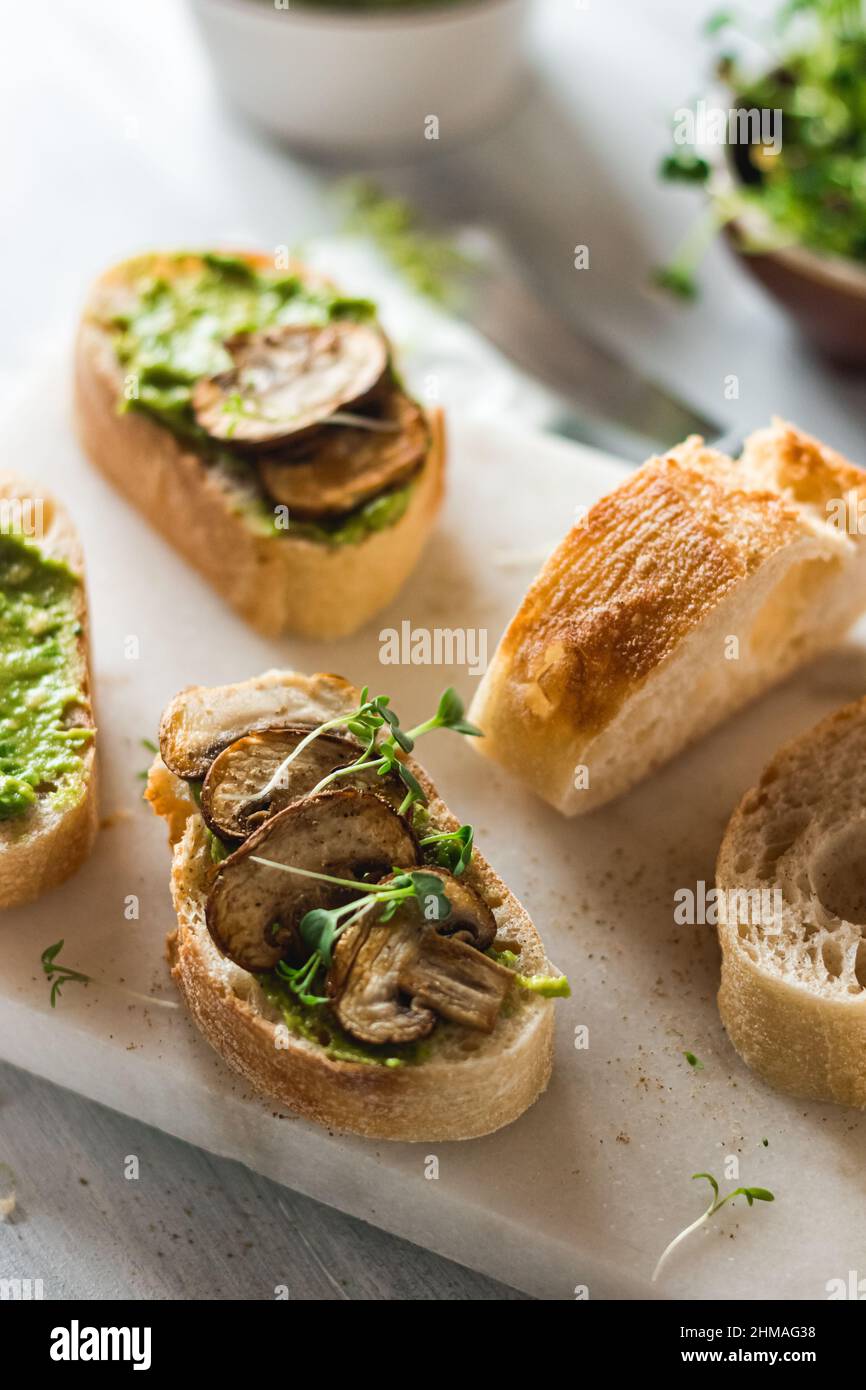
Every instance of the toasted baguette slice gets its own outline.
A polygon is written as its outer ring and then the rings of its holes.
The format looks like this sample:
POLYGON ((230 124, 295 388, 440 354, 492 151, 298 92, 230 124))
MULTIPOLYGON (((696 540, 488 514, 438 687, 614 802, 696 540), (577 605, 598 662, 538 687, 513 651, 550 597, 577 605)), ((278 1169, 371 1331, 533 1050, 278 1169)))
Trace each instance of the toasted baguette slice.
POLYGON ((737 1051, 769 1084, 801 1096, 866 1108, 866 699, 840 710, 778 752, 732 816, 721 847, 717 867, 722 974, 718 1001, 722 1020, 737 1051))
MULTIPOLYGON (((30 902, 71 876, 87 858, 93 846, 98 826, 95 751, 93 738, 81 749, 82 779, 80 796, 60 807, 53 804, 51 793, 40 793, 34 806, 19 818, 0 820, 0 909, 30 902)), ((66 510, 44 491, 9 474, 0 474, 0 497, 4 508, 19 506, 34 508, 33 515, 38 516, 41 507, 41 527, 27 540, 48 558, 62 561, 80 580, 76 607, 80 630, 77 646, 79 668, 76 674, 83 699, 74 709, 73 723, 93 729, 88 640, 88 623, 82 547, 66 510)))
MULTIPOLYGON (((353 633, 395 596, 415 567, 442 501, 445 457, 444 420, 439 410, 428 415, 432 443, 426 460, 415 478, 406 510, 398 521, 355 542, 332 546, 298 536, 266 534, 249 523, 231 492, 196 451, 183 447, 169 430, 142 413, 118 411, 124 382, 111 337, 100 321, 107 302, 144 266, 146 257, 112 267, 94 286, 79 331, 75 354, 75 414, 80 441, 88 458, 249 624, 265 635, 288 633, 324 639, 353 633)), ((170 274, 170 265, 160 260, 160 275, 170 274)), ((251 254, 253 264, 263 259, 251 254)))
POLYGON ((644 465, 593 507, 550 557, 506 631, 476 694, 469 716, 485 731, 475 750, 502 763, 566 816, 585 812, 617 796, 773 683, 837 640, 866 606, 866 537, 835 524, 840 506, 854 507, 866 494, 866 472, 792 426, 779 421, 751 437, 738 461, 706 447, 698 436, 644 465))
MULTIPOLYGON (((430 1054, 423 1062, 394 1069, 381 1065, 333 1060, 321 1046, 293 1033, 281 1048, 276 1030, 282 1020, 252 976, 219 954, 205 923, 206 897, 215 872, 201 819, 187 785, 156 759, 145 792, 156 813, 166 819, 173 851, 171 890, 179 926, 168 939, 172 973, 194 1019, 209 1043, 257 1092, 327 1127, 381 1139, 432 1141, 478 1137, 515 1120, 545 1090, 553 1061, 553 1001, 515 989, 512 1009, 500 1018, 488 1036, 440 1020, 430 1040, 430 1054)), ((177 696, 165 714, 162 727, 193 728, 200 739, 206 711, 229 710, 228 728, 238 707, 252 711, 257 693, 273 721, 318 723, 356 705, 359 692, 339 677, 272 671, 243 684, 208 690, 195 686, 177 696)), ((485 899, 496 917, 499 941, 514 942, 523 974, 550 972, 541 940, 523 907, 476 850, 465 878, 485 899)), ((459 826, 421 769, 410 763, 428 795, 431 827, 454 830, 459 826)))

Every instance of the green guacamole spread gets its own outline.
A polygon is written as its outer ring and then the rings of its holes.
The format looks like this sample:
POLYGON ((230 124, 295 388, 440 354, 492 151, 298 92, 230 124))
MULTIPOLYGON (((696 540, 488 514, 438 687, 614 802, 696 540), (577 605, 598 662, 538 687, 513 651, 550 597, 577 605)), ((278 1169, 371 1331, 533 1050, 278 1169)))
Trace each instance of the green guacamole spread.
POLYGON ((429 1045, 422 1041, 397 1045, 376 1045, 363 1043, 349 1036, 341 1027, 327 1006, 312 1006, 304 1004, 280 979, 274 971, 256 977, 268 1001, 280 1012, 289 1031, 323 1047, 327 1055, 334 1060, 395 1067, 419 1064, 429 1055, 429 1045))
POLYGON ((223 344, 231 335, 289 323, 322 324, 341 318, 364 320, 375 318, 375 306, 369 301, 306 286, 298 276, 253 267, 241 258, 213 253, 200 256, 180 254, 160 259, 167 273, 159 273, 152 260, 143 259, 141 274, 133 281, 131 297, 119 293, 117 308, 107 323, 114 331, 117 356, 124 373, 135 389, 121 401, 121 410, 138 410, 155 418, 179 438, 208 456, 235 508, 262 534, 289 535, 332 545, 357 543, 370 533, 395 524, 406 510, 413 484, 374 497, 349 514, 327 525, 290 520, 289 528, 278 527, 273 506, 260 489, 253 470, 242 457, 217 445, 197 423, 192 406, 192 392, 199 379, 230 369, 231 359, 223 344))
POLYGON ((0 820, 23 817, 36 802, 38 793, 47 794, 56 808, 72 804, 80 794, 83 783, 82 748, 94 735, 90 728, 68 727, 67 716, 73 707, 84 702, 82 690, 83 668, 77 640, 81 631, 77 611, 80 580, 63 564, 43 557, 37 548, 16 536, 0 535, 0 780, 0 820))

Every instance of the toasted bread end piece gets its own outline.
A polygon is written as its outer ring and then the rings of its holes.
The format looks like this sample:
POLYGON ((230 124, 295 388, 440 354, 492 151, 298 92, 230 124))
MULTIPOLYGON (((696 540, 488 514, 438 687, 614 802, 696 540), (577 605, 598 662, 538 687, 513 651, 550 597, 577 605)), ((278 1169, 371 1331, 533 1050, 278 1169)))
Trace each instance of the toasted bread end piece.
POLYGON ((474 698, 469 717, 486 733, 474 750, 499 762, 565 815, 587 812, 621 794, 754 697, 836 641, 866 607, 866 538, 832 523, 832 500, 866 496, 866 473, 794 427, 778 421, 749 440, 736 461, 692 438, 663 457, 651 459, 593 507, 550 557, 506 631, 474 698))

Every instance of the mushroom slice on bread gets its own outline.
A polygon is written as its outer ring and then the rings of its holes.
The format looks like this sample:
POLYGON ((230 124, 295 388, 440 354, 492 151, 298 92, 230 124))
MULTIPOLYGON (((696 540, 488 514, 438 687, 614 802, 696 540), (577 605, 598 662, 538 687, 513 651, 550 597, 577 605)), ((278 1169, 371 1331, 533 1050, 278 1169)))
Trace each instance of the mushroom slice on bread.
MULTIPOLYGON (((206 824, 218 836, 231 842, 240 842, 271 817, 295 801, 315 791, 319 782, 335 771, 350 765, 363 754, 361 744, 336 732, 321 734, 310 741, 311 725, 261 730, 234 741, 214 758, 204 780, 201 793, 201 811, 206 824)), ((399 805, 406 790, 396 776, 379 777, 368 768, 340 777, 339 784, 374 791, 399 805)))
POLYGON ((304 915, 315 908, 331 908, 346 900, 346 889, 312 876, 327 875, 345 880, 379 879, 395 865, 408 866, 418 863, 417 841, 407 822, 375 793, 351 789, 328 791, 293 803, 271 818, 222 864, 207 900, 207 926, 218 948, 245 971, 271 970, 284 958, 299 963, 306 954, 299 929, 304 915))
POLYGON ((503 1003, 514 982, 514 975, 452 929, 452 935, 440 934, 453 924, 486 932, 489 909, 473 890, 443 871, 441 876, 452 913, 442 922, 426 921, 415 901, 408 902, 384 923, 369 909, 337 941, 326 986, 339 1022, 352 1036, 370 1043, 399 1043, 429 1036, 439 1016, 488 1034, 494 1028, 503 1003))
POLYGON ((160 755, 165 766, 178 777, 187 780, 203 779, 216 755, 224 748, 250 733, 282 726, 297 726, 302 720, 317 723, 351 709, 355 699, 354 688, 337 676, 305 677, 303 686, 291 672, 269 671, 252 681, 211 689, 201 686, 187 687, 171 700, 162 714, 159 729, 160 755))
POLYGON ((362 401, 378 384, 387 368, 388 348, 381 331, 368 324, 345 320, 318 326, 291 324, 235 335, 224 344, 233 362, 231 369, 200 381, 193 392, 193 407, 197 422, 213 439, 248 448, 270 448, 316 427, 340 409, 362 401))
POLYGON ((429 428, 421 409, 395 386, 382 394, 379 411, 329 425, 291 449, 261 457, 258 466, 261 483, 274 501, 288 507, 300 517, 339 515, 352 510, 367 500, 405 483, 420 467, 430 446, 429 428))
POLYGON ((485 951, 493 945, 497 929, 496 919, 487 902, 467 883, 444 869, 429 866, 427 872, 434 875, 442 881, 450 909, 448 916, 437 923, 436 928, 439 934, 471 945, 479 952, 485 951))

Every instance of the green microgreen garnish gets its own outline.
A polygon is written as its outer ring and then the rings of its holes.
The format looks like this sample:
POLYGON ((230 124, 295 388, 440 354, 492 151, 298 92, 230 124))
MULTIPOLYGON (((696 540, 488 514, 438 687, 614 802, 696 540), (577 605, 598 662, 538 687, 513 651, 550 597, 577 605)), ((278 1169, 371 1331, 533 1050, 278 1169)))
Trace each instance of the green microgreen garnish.
POLYGON ((314 1007, 327 1003, 327 996, 319 996, 310 992, 310 988, 323 962, 319 950, 313 952, 307 961, 301 967, 291 967, 283 960, 279 961, 276 968, 277 975, 286 982, 302 1003, 310 1007, 314 1007))
POLYGON ((382 777, 392 773, 399 777, 408 790, 398 810, 405 815, 416 801, 426 804, 427 798, 419 782, 398 755, 411 752, 417 739, 434 729, 443 728, 469 736, 481 736, 481 731, 465 719, 463 704, 455 690, 449 687, 441 697, 435 714, 411 730, 403 731, 397 713, 391 709, 388 695, 369 698, 368 686, 363 688, 357 708, 322 723, 303 738, 283 761, 260 792, 247 803, 247 809, 266 804, 272 793, 283 784, 288 767, 315 739, 333 729, 344 728, 363 744, 363 750, 354 761, 335 770, 320 780, 309 794, 314 795, 342 777, 353 775, 361 770, 369 770, 382 777), (387 726, 387 734, 380 743, 379 736, 387 726))
POLYGON ((442 879, 438 875, 422 870, 395 871, 395 877, 385 884, 370 884, 284 864, 261 856, 250 855, 251 861, 282 871, 348 888, 358 889, 362 896, 333 909, 316 908, 307 912, 300 922, 300 934, 313 953, 318 953, 322 964, 329 967, 332 961, 333 946, 340 935, 371 907, 379 903, 383 909, 379 917, 380 922, 389 922, 402 902, 415 898, 426 920, 443 921, 450 915, 451 907, 442 879))
POLYGON ((338 195, 346 208, 345 225, 347 233, 364 237, 374 245, 389 264, 420 294, 438 303, 452 303, 457 297, 463 280, 473 267, 474 261, 453 239, 427 230, 415 210, 405 199, 385 195, 375 183, 362 179, 350 179, 338 186, 338 195))
POLYGON ((333 909, 312 909, 305 914, 300 923, 300 935, 312 953, 300 967, 293 967, 280 960, 275 971, 306 1006, 315 1007, 328 1002, 327 996, 312 994, 311 988, 321 968, 329 968, 332 962, 334 945, 340 936, 366 911, 378 904, 383 908, 378 919, 381 923, 389 922, 403 902, 415 899, 425 918, 440 921, 446 920, 452 910, 443 882, 437 875, 419 869, 399 873, 387 884, 372 885, 286 865, 258 856, 251 856, 254 862, 306 877, 360 890, 362 896, 333 909))
POLYGON ((436 863, 445 868, 455 877, 461 875, 468 866, 472 856, 474 831, 471 825, 466 824, 459 827, 457 831, 435 833, 422 837, 419 842, 422 849, 435 846, 433 853, 436 863))
POLYGON ((795 245, 862 263, 866 258, 866 181, 863 177, 863 153, 866 136, 866 106, 860 98, 866 66, 866 10, 860 0, 781 0, 772 19, 750 16, 745 7, 717 11, 703 24, 704 35, 715 44, 715 70, 734 111, 761 114, 761 129, 726 138, 727 150, 720 177, 699 150, 682 144, 663 159, 659 171, 662 179, 706 186, 715 221, 709 221, 676 252, 673 262, 655 274, 655 282, 684 298, 695 297, 697 267, 711 235, 724 224, 735 224, 736 245, 747 253, 795 245), (773 139, 766 143, 765 115, 773 117, 773 139))
POLYGON ((691 1051, 684 1051, 682 1054, 689 1066, 695 1070, 704 1070, 704 1063, 691 1051))
POLYGON ((664 1265, 675 1248, 697 1229, 704 1224, 727 1203, 734 1200, 738 1196, 744 1196, 750 1208, 757 1201, 771 1202, 775 1200, 774 1194, 766 1189, 758 1187, 738 1187, 721 1198, 718 1182, 711 1174, 700 1172, 692 1175, 692 1180, 705 1179, 710 1185, 713 1195, 709 1205, 701 1216, 677 1235, 662 1252, 652 1276, 652 1283, 657 1280, 664 1265))

